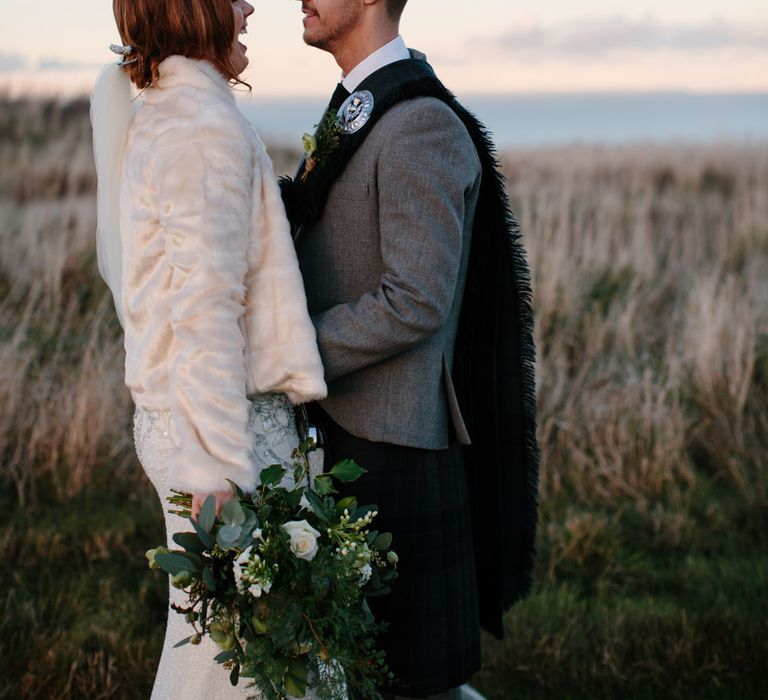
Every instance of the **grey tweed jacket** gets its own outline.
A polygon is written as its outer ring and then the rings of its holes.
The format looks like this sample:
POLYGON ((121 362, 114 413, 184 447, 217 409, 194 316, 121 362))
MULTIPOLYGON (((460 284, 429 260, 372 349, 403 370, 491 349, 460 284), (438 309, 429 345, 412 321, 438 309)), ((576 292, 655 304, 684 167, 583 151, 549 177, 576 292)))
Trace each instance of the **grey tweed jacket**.
POLYGON ((452 432, 462 444, 470 443, 451 380, 454 345, 465 282, 471 234, 481 177, 481 164, 468 132, 453 111, 440 100, 424 97, 398 103, 383 115, 332 187, 321 219, 297 240, 298 255, 328 385, 328 398, 320 403, 333 420, 355 436, 374 441, 427 449, 446 449, 452 432))

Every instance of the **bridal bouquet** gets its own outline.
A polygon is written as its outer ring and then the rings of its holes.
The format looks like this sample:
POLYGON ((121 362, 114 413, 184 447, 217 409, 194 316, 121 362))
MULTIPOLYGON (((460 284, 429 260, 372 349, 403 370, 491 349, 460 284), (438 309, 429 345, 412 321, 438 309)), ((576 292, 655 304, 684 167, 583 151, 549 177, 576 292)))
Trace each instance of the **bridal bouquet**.
POLYGON ((375 648, 375 637, 383 628, 374 619, 365 599, 390 592, 387 584, 396 577, 397 555, 390 550, 392 535, 371 528, 378 511, 374 505, 359 505, 353 496, 336 501, 333 481, 352 482, 366 471, 349 459, 310 481, 307 454, 311 444, 308 440, 294 452, 295 466, 292 484, 286 488, 286 469, 277 464, 261 471, 259 487, 249 496, 233 484, 234 498, 226 503, 217 518, 212 495, 205 501, 197 521, 191 520, 191 497, 180 493, 168 499, 178 508, 174 513, 189 517, 192 531, 173 535, 179 549, 160 547, 147 551, 150 567, 168 572, 173 585, 189 594, 185 605, 172 605, 177 613, 185 615, 194 632, 176 645, 197 644, 208 634, 221 650, 214 659, 229 671, 233 686, 242 678, 249 678, 267 700, 283 700, 286 696, 303 697, 309 687, 323 700, 341 700, 352 689, 358 697, 380 698, 376 690, 389 676, 382 652, 375 648))

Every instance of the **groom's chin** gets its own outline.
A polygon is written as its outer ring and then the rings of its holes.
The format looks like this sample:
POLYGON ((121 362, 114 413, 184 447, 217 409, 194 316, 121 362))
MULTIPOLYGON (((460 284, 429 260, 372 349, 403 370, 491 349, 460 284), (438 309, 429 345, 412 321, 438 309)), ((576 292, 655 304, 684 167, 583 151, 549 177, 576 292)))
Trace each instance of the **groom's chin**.
POLYGON ((303 34, 303 40, 305 44, 311 47, 326 51, 330 51, 328 44, 324 39, 313 34, 306 29, 303 34))

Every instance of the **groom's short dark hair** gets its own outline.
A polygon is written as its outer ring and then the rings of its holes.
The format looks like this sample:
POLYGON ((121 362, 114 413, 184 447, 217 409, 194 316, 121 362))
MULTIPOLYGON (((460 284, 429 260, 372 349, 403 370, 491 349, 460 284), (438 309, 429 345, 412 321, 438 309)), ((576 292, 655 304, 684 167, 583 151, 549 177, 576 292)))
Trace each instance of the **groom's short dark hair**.
POLYGON ((399 20, 401 16, 405 6, 408 0, 386 0, 388 14, 392 19, 399 20))

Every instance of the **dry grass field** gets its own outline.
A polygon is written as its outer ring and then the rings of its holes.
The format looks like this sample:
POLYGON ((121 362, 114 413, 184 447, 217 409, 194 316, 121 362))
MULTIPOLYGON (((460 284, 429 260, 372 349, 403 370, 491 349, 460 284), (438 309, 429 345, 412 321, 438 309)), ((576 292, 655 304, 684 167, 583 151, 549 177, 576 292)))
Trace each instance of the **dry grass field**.
MULTIPOLYGON (((510 193, 529 247, 535 283, 542 457, 540 551, 535 592, 508 615, 505 641, 484 640, 484 668, 473 681, 492 700, 523 698, 758 698, 765 692, 764 669, 768 648, 768 145, 702 147, 581 147, 516 151, 504 157, 510 193)), ((161 540, 161 508, 131 449, 131 401, 122 383, 122 342, 107 290, 97 275, 94 247, 95 183, 86 105, 0 101, 0 577, 0 698, 147 698, 162 643, 166 582, 145 568, 143 551, 161 540)), ((291 171, 295 154, 276 153, 276 171, 291 171)))

